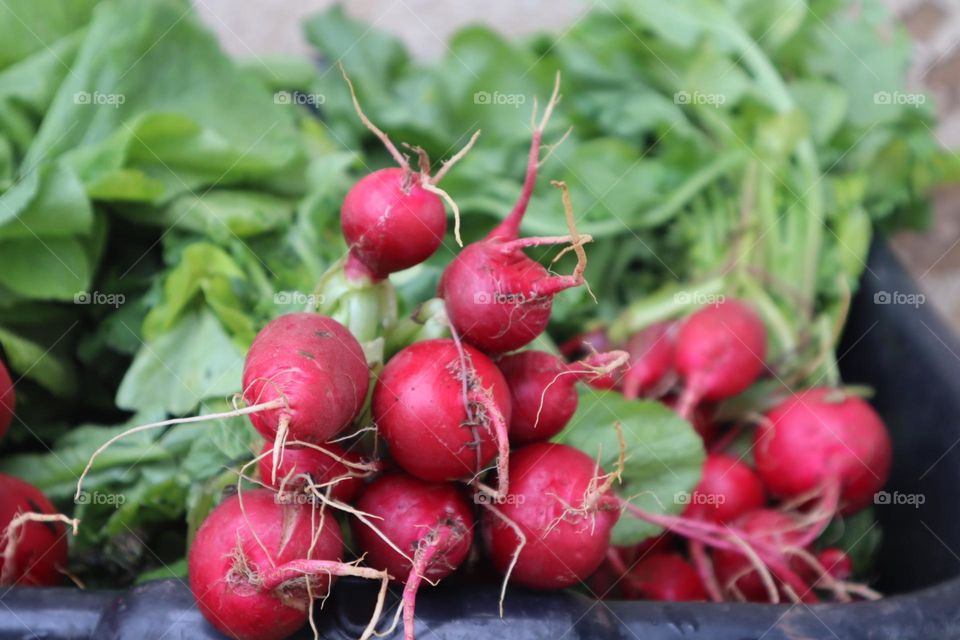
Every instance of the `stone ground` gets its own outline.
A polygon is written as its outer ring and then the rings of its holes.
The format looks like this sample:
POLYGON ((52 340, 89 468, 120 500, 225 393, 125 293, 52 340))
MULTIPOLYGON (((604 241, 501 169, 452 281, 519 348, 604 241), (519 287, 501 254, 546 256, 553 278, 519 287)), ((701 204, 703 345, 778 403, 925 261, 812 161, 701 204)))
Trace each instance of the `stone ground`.
MULTIPOLYGON (((594 4, 578 0, 485 0, 481 2, 444 2, 440 0, 352 0, 346 4, 348 12, 400 35, 418 56, 431 57, 443 54, 445 38, 459 27, 476 21, 492 24, 505 33, 513 35, 545 30, 561 30, 575 21, 594 4)), ((915 61, 910 77, 912 87, 922 87, 934 95, 942 121, 936 133, 944 147, 960 152, 960 0, 883 0, 898 12, 917 41, 915 61)), ((299 25, 303 17, 332 4, 332 0, 194 0, 205 20, 218 32, 226 49, 240 57, 267 53, 307 53, 309 49, 301 36, 299 25)), ((960 185, 940 190, 936 197, 936 220, 929 230, 922 233, 900 233, 892 243, 939 311, 960 330, 960 185)))

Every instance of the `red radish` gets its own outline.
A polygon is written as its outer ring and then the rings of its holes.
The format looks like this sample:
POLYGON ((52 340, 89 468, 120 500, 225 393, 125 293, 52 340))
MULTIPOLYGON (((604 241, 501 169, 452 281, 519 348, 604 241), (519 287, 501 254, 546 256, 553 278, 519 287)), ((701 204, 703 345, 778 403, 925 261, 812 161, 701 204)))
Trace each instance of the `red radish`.
POLYGON ((353 186, 344 200, 341 210, 341 224, 344 236, 350 249, 350 257, 370 271, 373 277, 378 279, 423 262, 437 250, 442 242, 446 228, 446 210, 439 196, 423 187, 423 175, 413 172, 407 167, 382 169, 367 175, 353 186))
POLYGON ((403 470, 423 480, 434 481, 468 479, 480 473, 493 458, 499 454, 501 466, 506 464, 510 454, 506 428, 511 416, 509 388, 498 368, 486 355, 468 345, 462 345, 462 353, 455 341, 448 339, 435 339, 415 343, 400 351, 387 363, 375 387, 372 400, 372 414, 379 432, 389 446, 391 456, 403 470))
MULTIPOLYGON (((806 602, 814 601, 815 597, 809 584, 797 575, 803 573, 805 565, 797 556, 788 553, 787 549, 803 549, 805 533, 800 521, 785 512, 769 509, 761 509, 744 515, 734 523, 739 530, 778 551, 778 566, 771 566, 771 570, 777 579, 774 587, 779 593, 783 593, 785 580, 800 599, 806 602)), ((726 549, 717 549, 712 553, 716 575, 722 587, 742 596, 745 600, 760 602, 770 601, 772 594, 759 573, 743 553, 726 549)))
POLYGON ((15 395, 13 382, 6 367, 2 361, 0 361, 0 441, 4 437, 13 417, 15 408, 15 395))
POLYGON ((325 597, 335 576, 352 575, 386 581, 386 573, 339 563, 344 548, 339 526, 332 514, 318 515, 310 506, 278 503, 275 493, 265 490, 252 490, 229 498, 211 512, 198 531, 189 552, 190 586, 201 612, 210 623, 225 635, 238 640, 280 640, 288 637, 307 622, 312 597, 325 597))
POLYGON ((258 333, 247 354, 243 374, 243 398, 251 405, 279 401, 283 406, 250 414, 251 422, 265 438, 283 443, 288 439, 320 444, 334 437, 358 415, 366 399, 369 381, 369 371, 361 345, 340 323, 328 317, 312 313, 293 313, 278 317, 269 323, 258 333))
POLYGON ((607 369, 626 359, 626 354, 620 351, 594 355, 581 362, 566 363, 553 355, 542 351, 529 350, 502 357, 497 363, 510 388, 512 404, 512 415, 509 428, 510 442, 516 445, 550 439, 565 427, 576 410, 578 402, 576 383, 581 380, 591 380, 605 374, 607 369))
POLYGON ((614 348, 612 343, 607 334, 605 329, 601 327, 578 335, 571 338, 560 345, 559 349, 561 354, 566 358, 570 360, 577 359, 595 353, 608 351, 614 348))
POLYGON ((661 322, 650 326, 632 335, 627 342, 624 348, 630 355, 629 363, 621 381, 624 396, 629 399, 634 399, 652 391, 667 377, 673 365, 675 333, 673 323, 661 322))
POLYGON ((364 479, 371 472, 362 468, 366 465, 362 456, 356 452, 348 451, 336 444, 327 443, 317 448, 287 445, 283 457, 278 466, 275 482, 272 475, 273 443, 266 441, 259 457, 258 464, 261 481, 277 491, 283 484, 284 490, 293 491, 302 490, 308 482, 307 475, 311 484, 330 487, 330 497, 341 502, 351 502, 363 487, 364 479))
POLYGON ((553 296, 561 291, 582 284, 586 260, 582 245, 591 238, 576 234, 566 186, 557 183, 564 191, 564 204, 571 236, 519 239, 520 225, 537 179, 543 130, 558 99, 559 79, 543 117, 533 133, 524 185, 520 198, 507 218, 482 240, 466 246, 445 268, 437 292, 445 300, 448 317, 454 329, 466 341, 489 353, 502 353, 518 349, 531 342, 544 331, 550 318, 553 296), (551 275, 549 271, 524 253, 526 247, 570 242, 578 257, 578 264, 572 276, 551 275))
POLYGON ((717 401, 736 395, 747 389, 763 371, 766 348, 766 330, 760 317, 746 303, 730 299, 702 308, 685 320, 677 337, 675 348, 675 366, 685 385, 677 410, 684 416, 689 416, 696 405, 703 401, 717 401))
POLYGON ((696 517, 719 523, 731 522, 745 514, 762 508, 766 502, 763 484, 755 472, 746 464, 732 456, 720 453, 710 453, 704 462, 702 477, 691 497, 690 503, 684 513, 685 516, 696 517))
POLYGON ((521 585, 541 589, 563 589, 587 579, 601 564, 609 547, 611 530, 619 518, 619 508, 596 507, 596 502, 603 497, 614 498, 609 488, 597 487, 597 464, 590 456, 570 446, 552 443, 536 443, 513 452, 510 463, 511 480, 508 495, 496 505, 503 518, 487 510, 482 517, 483 538, 493 564, 500 572, 506 574, 517 556, 510 577, 521 585), (505 519, 513 522, 526 539, 519 538, 515 529, 506 523, 505 519))
MULTIPOLYGON (((715 411, 715 406, 701 403, 696 405, 685 419, 689 420, 694 429, 702 439, 706 447, 716 446, 720 439, 721 425, 714 419, 715 411)), ((679 398, 672 394, 659 399, 663 404, 676 411, 679 398)))
POLYGON ((850 514, 868 505, 887 480, 891 466, 892 446, 884 423, 866 401, 837 389, 815 388, 796 393, 769 412, 756 432, 754 454, 758 472, 771 494, 784 499, 799 498, 818 491, 823 492, 827 499, 825 516, 830 517, 839 505, 843 513, 850 514))
POLYGON ((844 581, 849 579, 853 576, 854 568, 852 560, 846 552, 838 548, 826 548, 817 555, 817 560, 834 579, 844 581))
POLYGON ((60 516, 54 506, 42 492, 32 485, 12 476, 0 474, 0 529, 3 533, 0 543, 0 586, 52 586, 62 583, 68 559, 68 546, 65 527, 59 523, 68 521, 64 516, 60 516), (34 513, 38 516, 31 520, 34 513))
POLYGON ((377 519, 379 531, 410 557, 405 557, 385 542, 383 538, 362 522, 353 520, 354 537, 370 566, 381 568, 405 584, 403 599, 403 614, 406 640, 414 638, 414 617, 416 592, 424 579, 433 582, 443 579, 457 569, 466 558, 472 545, 474 521, 472 509, 461 488, 450 483, 429 483, 404 474, 383 475, 368 486, 355 504, 358 510, 377 519))
POLYGON ((707 594, 697 572, 683 557, 675 553, 649 555, 642 559, 629 570, 623 581, 623 591, 626 599, 643 599, 663 601, 702 601, 707 599, 707 594))
POLYGON ((349 77, 341 65, 341 72, 349 87, 356 112, 366 127, 379 138, 400 167, 377 170, 358 181, 347 194, 341 209, 341 225, 344 237, 350 249, 346 268, 348 277, 368 277, 374 280, 383 279, 391 273, 417 265, 431 256, 441 245, 446 229, 446 213, 441 196, 451 205, 458 222, 457 239, 459 243, 459 213, 453 200, 436 186, 449 169, 466 154, 476 141, 479 131, 474 134, 464 148, 441 166, 435 176, 430 176, 430 161, 422 149, 414 147, 420 159, 419 173, 412 170, 406 157, 400 153, 387 134, 374 125, 362 110, 349 77))

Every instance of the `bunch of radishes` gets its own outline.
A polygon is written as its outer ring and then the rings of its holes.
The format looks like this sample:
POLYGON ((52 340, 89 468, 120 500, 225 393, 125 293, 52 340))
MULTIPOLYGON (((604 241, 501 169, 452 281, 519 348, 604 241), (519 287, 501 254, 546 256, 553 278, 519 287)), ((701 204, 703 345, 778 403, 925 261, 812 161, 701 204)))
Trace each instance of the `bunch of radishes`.
MULTIPOLYGON (((889 475, 892 452, 887 429, 867 402, 841 388, 788 389, 785 384, 764 414, 720 424, 714 417, 717 404, 746 390, 765 372, 766 334, 762 321, 747 303, 730 299, 709 305, 682 319, 653 325, 632 336, 624 346, 631 356, 627 365, 604 379, 604 386, 620 389, 627 398, 643 396, 659 399, 692 422, 708 449, 701 480, 681 518, 655 517, 628 505, 626 509, 672 532, 632 548, 612 548, 596 586, 608 590, 616 584, 623 596, 670 600, 727 599, 778 602, 782 600, 813 602, 826 590, 839 600, 875 596, 868 588, 848 581, 854 571, 850 558, 840 549, 818 547, 818 538, 834 517, 850 515, 868 506, 889 475), (724 452, 738 436, 747 436, 750 445, 742 456, 724 452), (687 550, 689 562, 679 551, 687 550)), ((567 347, 572 354, 586 345, 605 344, 602 331, 579 337, 567 347)))

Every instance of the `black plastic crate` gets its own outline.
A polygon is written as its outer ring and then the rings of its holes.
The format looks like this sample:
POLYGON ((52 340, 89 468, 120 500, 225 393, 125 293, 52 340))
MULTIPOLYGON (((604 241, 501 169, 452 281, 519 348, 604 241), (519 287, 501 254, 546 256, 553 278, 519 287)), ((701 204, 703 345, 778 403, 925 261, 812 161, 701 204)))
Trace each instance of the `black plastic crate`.
MULTIPOLYGON (((960 343, 927 304, 905 305, 902 297, 917 294, 917 288, 885 244, 876 242, 839 351, 842 375, 847 383, 869 385, 877 391, 873 402, 891 429, 896 457, 887 491, 923 495, 923 505, 888 504, 876 508, 885 533, 879 563, 880 589, 892 595, 879 601, 848 604, 786 605, 594 601, 574 593, 541 593, 512 588, 506 601, 504 619, 497 617, 497 588, 462 585, 423 589, 418 600, 418 637, 448 640, 524 639, 669 640, 683 638, 722 640, 960 640, 960 347, 960 343)), ((201 617, 186 585, 172 579, 140 586, 127 593, 77 591, 73 589, 12 589, 0 596, 0 639, 199 640, 221 638, 201 617)), ((357 638, 364 628, 375 588, 365 583, 342 580, 318 617, 322 637, 332 640, 357 638)))

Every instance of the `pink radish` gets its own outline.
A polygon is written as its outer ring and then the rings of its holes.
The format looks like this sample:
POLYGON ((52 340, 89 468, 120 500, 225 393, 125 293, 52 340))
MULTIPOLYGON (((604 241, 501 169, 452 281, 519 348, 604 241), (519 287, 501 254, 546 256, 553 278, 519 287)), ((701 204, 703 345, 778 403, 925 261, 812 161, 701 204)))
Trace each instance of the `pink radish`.
POLYGON ((602 496, 613 497, 608 488, 597 485, 597 463, 586 454, 565 444, 536 443, 514 451, 510 463, 511 480, 508 495, 496 505, 502 517, 489 510, 482 516, 482 532, 487 551, 496 568, 521 585, 541 589, 562 589, 586 580, 601 564, 609 547, 611 531, 620 514, 619 508, 596 508, 595 503, 602 496))
POLYGON ((496 362, 510 388, 512 404, 512 415, 509 428, 510 442, 516 445, 550 439, 565 427, 575 412, 578 404, 577 382, 583 380, 589 381, 606 374, 609 369, 616 368, 628 355, 620 351, 593 355, 580 362, 566 363, 553 355, 542 351, 528 350, 503 357, 496 362))
POLYGON ((279 402, 281 406, 251 414, 251 422, 266 439, 283 443, 288 439, 318 444, 333 438, 358 415, 365 401, 369 382, 369 372, 361 345, 341 324, 331 318, 311 313, 292 313, 275 318, 259 332, 247 354, 243 374, 243 398, 251 405, 279 402))
POLYGON ((449 483, 429 483, 404 474, 383 475, 368 486, 355 504, 358 510, 377 519, 377 526, 384 535, 409 557, 404 557, 384 541, 382 537, 361 521, 353 520, 354 538, 365 555, 365 561, 371 566, 383 569, 405 584, 403 596, 403 615, 406 640, 414 638, 414 619, 416 595, 423 579, 434 583, 449 575, 464 562, 472 545, 474 521, 472 509, 461 488, 449 483))
POLYGON ((885 425, 873 409, 862 399, 832 388, 814 388, 794 394, 770 411, 756 432, 754 454, 758 473, 771 493, 780 498, 795 499, 820 491, 825 497, 824 518, 828 520, 838 508, 845 514, 853 513, 868 505, 887 480, 892 460, 892 447, 885 425))
POLYGON ((362 111, 351 81, 341 65, 341 71, 349 87, 356 112, 365 126, 379 138, 400 167, 374 171, 357 182, 348 192, 341 209, 341 225, 344 237, 349 247, 349 255, 346 267, 348 277, 380 280, 395 272, 414 266, 428 259, 442 244, 447 225, 443 197, 452 207, 458 224, 457 239, 459 243, 459 213, 454 201, 436 185, 451 167, 466 154, 476 141, 479 131, 475 133, 464 148, 441 166, 435 176, 430 176, 430 162, 422 148, 414 148, 420 159, 419 172, 413 171, 408 160, 394 145, 387 134, 374 125, 362 111))
POLYGON ((623 581, 623 592, 626 599, 644 599, 662 601, 703 601, 707 599, 707 594, 697 573, 687 560, 676 553, 651 554, 639 560, 625 575, 623 581))
POLYGON ((423 480, 434 481, 468 479, 480 473, 498 453, 502 469, 510 456, 507 427, 511 414, 510 392, 506 382, 494 363, 484 354, 468 345, 462 345, 462 352, 454 340, 435 339, 415 343, 398 352, 386 365, 375 387, 372 400, 372 415, 380 434, 389 445, 391 457, 407 472, 423 480))
POLYGON ((720 303, 702 308, 685 320, 677 337, 675 349, 675 367, 685 386, 678 407, 679 414, 689 417, 694 407, 702 401, 719 401, 736 395, 747 389, 763 371, 766 348, 766 331, 760 316, 742 301, 728 299, 720 303))
POLYGON ((54 586, 63 582, 68 561, 68 545, 65 528, 61 523, 77 524, 59 514, 47 497, 38 489, 32 485, 12 476, 0 474, 0 553, 0 586, 54 586))
MULTIPOLYGON (((381 580, 385 589, 388 579, 384 572, 341 563, 343 544, 338 523, 332 514, 320 514, 307 505, 279 504, 274 493, 264 490, 252 490, 229 498, 211 512, 198 531, 189 552, 190 586, 202 614, 219 631, 236 640, 283 640, 307 623, 313 597, 326 597, 335 576, 350 575, 381 580)), ((379 614, 380 602, 365 636, 370 637, 379 614)))
POLYGON ((762 508, 766 502, 763 484, 758 476, 750 467, 733 456, 719 453, 713 453, 708 455, 704 463, 702 477, 691 497, 690 503, 684 513, 685 516, 696 517, 719 523, 731 522, 745 514, 762 508))
POLYGON ((309 483, 317 485, 322 489, 327 484, 330 488, 330 497, 341 502, 351 502, 364 486, 364 478, 371 472, 360 467, 370 467, 359 453, 345 450, 337 444, 327 443, 316 448, 304 446, 287 445, 277 469, 275 483, 272 474, 273 443, 266 441, 259 457, 258 465, 261 481, 277 491, 282 487, 288 491, 300 491, 309 483))
POLYGON ((507 218, 482 240, 466 246, 444 270, 438 289, 439 296, 444 299, 449 320, 456 331, 464 340, 489 353, 502 353, 518 349, 531 342, 544 331, 549 321, 554 295, 566 289, 582 284, 586 258, 582 245, 591 239, 587 236, 579 236, 573 224, 573 215, 565 185, 557 183, 564 192, 564 204, 571 235, 561 237, 519 238, 520 225, 537 179, 543 130, 558 100, 559 78, 542 119, 533 132, 525 180, 520 198, 507 218), (527 247, 570 242, 579 260, 572 276, 555 276, 523 252, 527 247))
POLYGON ((15 394, 13 382, 6 367, 2 361, 0 361, 0 441, 4 437, 13 417, 15 409, 15 394))
POLYGON ((663 322, 652 325, 632 335, 628 340, 624 348, 630 355, 630 359, 621 381, 624 396, 629 399, 637 398, 654 390, 667 376, 673 368, 675 329, 672 323, 663 322))

